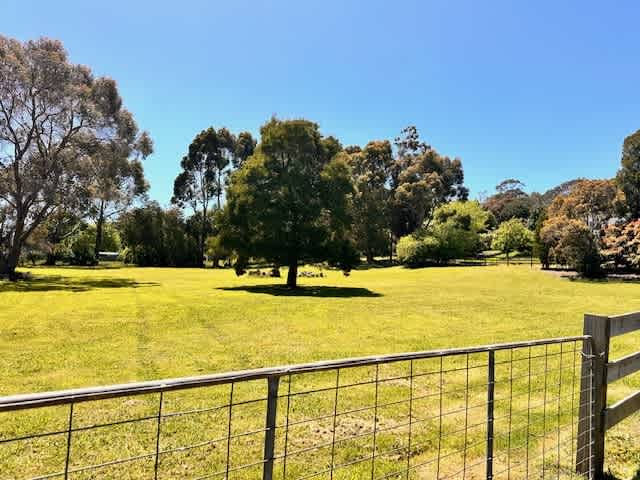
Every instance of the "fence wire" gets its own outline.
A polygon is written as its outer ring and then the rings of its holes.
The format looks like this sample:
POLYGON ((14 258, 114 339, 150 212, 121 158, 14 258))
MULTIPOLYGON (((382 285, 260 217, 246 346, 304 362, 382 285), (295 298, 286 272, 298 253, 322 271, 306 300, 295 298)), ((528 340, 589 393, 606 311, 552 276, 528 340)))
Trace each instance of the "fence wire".
POLYGON ((200 382, 196 379, 150 383, 144 388, 111 387, 83 392, 0 399, 0 479, 267 479, 297 480, 310 479, 465 479, 576 478, 576 470, 591 472, 593 381, 591 344, 584 336, 534 342, 321 363, 223 375, 200 382), (588 436, 588 441, 578 442, 580 435, 588 436), (587 451, 577 451, 579 442, 587 451))

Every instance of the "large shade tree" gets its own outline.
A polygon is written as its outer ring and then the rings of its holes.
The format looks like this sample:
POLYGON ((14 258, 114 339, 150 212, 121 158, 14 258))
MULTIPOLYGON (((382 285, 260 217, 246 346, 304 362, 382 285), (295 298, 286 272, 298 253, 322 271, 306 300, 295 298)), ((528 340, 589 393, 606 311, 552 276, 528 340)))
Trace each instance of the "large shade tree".
POLYGON ((22 248, 35 229, 67 202, 73 202, 86 187, 84 183, 87 161, 93 147, 117 134, 122 110, 122 105, 115 83, 107 78, 96 78, 86 66, 71 64, 61 42, 44 38, 23 43, 0 35, 0 275, 14 276, 22 248))
POLYGON ((287 286, 297 286, 297 269, 300 262, 328 261, 347 271, 358 259, 349 240, 350 217, 349 212, 349 195, 353 190, 348 165, 338 156, 332 157, 336 149, 335 142, 323 138, 316 123, 305 120, 281 120, 273 118, 261 128, 261 142, 254 155, 247 160, 242 168, 233 173, 230 180, 222 222, 221 236, 225 245, 236 252, 242 260, 250 257, 263 258, 276 264, 288 266, 287 286))

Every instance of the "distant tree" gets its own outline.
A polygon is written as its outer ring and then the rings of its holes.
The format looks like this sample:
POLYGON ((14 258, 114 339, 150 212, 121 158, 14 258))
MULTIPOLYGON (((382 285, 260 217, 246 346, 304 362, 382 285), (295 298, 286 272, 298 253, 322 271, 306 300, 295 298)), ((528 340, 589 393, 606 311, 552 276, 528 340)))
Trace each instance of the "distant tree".
POLYGON ((397 238, 411 233, 421 227, 430 223, 434 210, 441 204, 455 199, 466 200, 468 196, 468 190, 463 184, 464 178, 461 160, 441 155, 420 139, 416 128, 412 126, 404 129, 401 136, 395 141, 398 152, 392 171, 391 185, 393 192, 391 220, 392 231, 397 238))
POLYGON ((351 155, 351 154, 358 153, 362 151, 362 149, 360 146, 356 145, 352 145, 344 148, 344 152, 351 155))
POLYGON ((123 215, 118 222, 118 227, 122 243, 124 247, 124 257, 126 262, 133 263, 139 266, 159 266, 182 267, 199 265, 199 248, 196 240, 188 234, 186 223, 180 210, 175 209, 163 210, 155 201, 141 207, 135 208, 123 215))
POLYGON ((357 246, 366 256, 368 262, 372 263, 375 254, 384 251, 389 242, 389 205, 391 193, 389 189, 391 170, 393 166, 393 157, 390 143, 386 141, 374 141, 368 143, 364 150, 355 152, 350 155, 344 154, 351 169, 355 191, 353 195, 353 233, 357 246))
POLYGON ((343 149, 342 145, 338 139, 332 136, 322 137, 322 144, 324 149, 326 153, 327 158, 332 159, 339 153, 344 150, 343 149))
MULTIPOLYGON (((65 239, 64 243, 65 247, 64 252, 67 261, 74 265, 93 265, 97 264, 98 256, 95 251, 97 228, 96 224, 82 224, 75 234, 65 239)), ((113 225, 109 223, 105 223, 102 227, 102 246, 106 251, 115 252, 120 251, 121 245, 119 233, 113 225)))
POLYGON ((273 118, 261 128, 261 142, 254 155, 247 160, 243 167, 232 174, 227 193, 227 200, 221 226, 224 246, 237 252, 240 258, 236 265, 239 273, 248 257, 264 258, 276 264, 288 266, 287 286, 297 286, 297 270, 299 262, 327 260, 347 271, 358 259, 348 238, 351 222, 348 205, 348 195, 353 192, 348 166, 338 157, 331 159, 332 152, 322 138, 317 124, 304 120, 281 120, 273 118))
POLYGON ((565 196, 570 194, 576 184, 587 179, 581 178, 577 178, 562 183, 546 191, 540 195, 540 202, 543 207, 548 207, 557 196, 565 196))
POLYGON ((67 254, 68 247, 66 243, 67 239, 77 234, 84 226, 82 219, 85 209, 79 210, 69 208, 58 208, 54 213, 45 220, 37 230, 42 230, 44 234, 41 236, 38 248, 44 253, 46 265, 55 265, 58 260, 62 260, 67 254))
POLYGON ((70 63, 61 42, 43 38, 23 43, 0 35, 0 274, 15 278, 15 271, 22 248, 32 232, 56 211, 68 202, 74 202, 85 186, 86 161, 93 145, 117 135, 122 106, 114 81, 101 77, 96 78, 87 67, 70 63))
POLYGON ((533 233, 529 230, 521 219, 513 218, 502 223, 494 233, 491 247, 504 253, 509 260, 509 254, 514 251, 521 251, 530 249, 533 241, 533 233))
POLYGON ((601 271, 600 262, 601 262, 597 239, 592 230, 584 221, 555 215, 545 222, 541 232, 541 237, 544 243, 549 247, 550 257, 556 263, 569 266, 575 269, 586 277, 598 276, 601 271))
POLYGON ((622 203, 615 182, 611 180, 581 180, 573 185, 569 194, 557 196, 549 206, 546 214, 550 218, 559 216, 582 221, 596 234, 603 228, 606 223, 620 212, 622 203))
POLYGON ((550 245, 545 242, 542 238, 541 233, 544 224, 548 218, 546 209, 542 209, 536 218, 534 226, 533 253, 535 255, 539 258, 543 269, 548 269, 550 266, 550 245))
POLYGON ((504 222, 513 218, 517 218, 527 220, 531 214, 532 206, 532 202, 529 196, 524 190, 524 185, 521 181, 514 179, 506 179, 496 186, 496 193, 488 198, 483 202, 483 206, 493 213, 498 223, 504 222))
POLYGON ((622 150, 621 167, 617 174, 616 180, 618 185, 624 193, 625 198, 629 213, 632 219, 640 218, 640 130, 639 130, 625 138, 622 150))
POLYGON ((601 253, 607 267, 611 269, 627 269, 638 270, 640 267, 640 220, 634 220, 629 222, 621 224, 612 224, 607 226, 602 237, 602 249, 601 253))
POLYGON ((132 115, 125 110, 121 110, 118 115, 119 127, 114 135, 108 139, 95 144, 87 160, 86 176, 87 196, 91 199, 92 203, 88 213, 95 223, 96 229, 94 251, 97 259, 99 253, 103 248, 103 227, 105 223, 123 212, 132 205, 135 200, 143 197, 148 189, 148 184, 145 179, 141 160, 147 158, 153 151, 153 144, 148 132, 139 132, 138 127, 132 115))
POLYGON ((221 205, 221 196, 223 192, 225 183, 225 176, 230 163, 230 152, 235 151, 231 144, 233 140, 230 133, 225 129, 216 130, 211 127, 197 135, 189 146, 188 153, 181 161, 182 172, 175 178, 172 203, 181 207, 190 206, 194 213, 198 214, 201 222, 200 235, 198 240, 200 257, 199 265, 204 266, 205 241, 209 233, 211 210, 216 199, 219 209, 221 205))

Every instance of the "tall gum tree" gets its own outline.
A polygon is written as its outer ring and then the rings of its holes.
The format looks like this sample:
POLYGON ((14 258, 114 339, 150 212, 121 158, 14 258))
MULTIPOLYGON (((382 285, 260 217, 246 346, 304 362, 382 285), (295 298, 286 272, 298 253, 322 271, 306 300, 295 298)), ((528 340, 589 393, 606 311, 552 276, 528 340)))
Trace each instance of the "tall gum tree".
POLYGON ((246 159, 254 152, 256 143, 249 132, 242 132, 237 137, 226 128, 222 127, 217 130, 211 127, 198 133, 189 146, 188 152, 181 161, 182 170, 175 179, 172 203, 182 208, 187 206, 192 209, 198 223, 197 232, 200 260, 199 265, 204 266, 205 245, 207 237, 213 232, 212 224, 214 216, 213 211, 222 209, 222 197, 232 168, 240 168, 246 159))
POLYGON ((104 226, 106 222, 122 213, 133 204, 135 200, 144 197, 149 187, 144 175, 143 166, 141 160, 147 158, 153 151, 153 143, 147 131, 140 132, 132 115, 124 109, 118 114, 118 127, 107 141, 97 143, 87 162, 87 196, 93 200, 88 213, 94 220, 96 225, 96 234, 94 251, 97 258, 102 247, 104 226))
POLYGON ((44 38, 23 43, 0 35, 0 274, 14 278, 22 248, 35 229, 54 213, 68 202, 73 202, 86 188, 84 181, 89 154, 96 143, 107 140, 117 130, 122 104, 114 81, 94 76, 89 68, 71 63, 61 42, 44 38))

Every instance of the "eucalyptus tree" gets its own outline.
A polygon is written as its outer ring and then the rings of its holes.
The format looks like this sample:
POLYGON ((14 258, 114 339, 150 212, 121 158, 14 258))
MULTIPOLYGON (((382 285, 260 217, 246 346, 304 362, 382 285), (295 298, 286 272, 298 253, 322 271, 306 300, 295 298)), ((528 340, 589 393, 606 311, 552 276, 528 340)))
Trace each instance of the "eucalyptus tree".
POLYGON ((375 254, 384 251, 389 242, 389 204, 391 199, 390 178, 393 162, 392 148, 390 141, 370 141, 363 150, 352 150, 352 154, 345 154, 351 170, 355 190, 353 196, 353 225, 354 237, 359 248, 366 256, 368 262, 372 263, 375 254))
POLYGON ((212 231, 213 210, 222 208, 222 198, 231 166, 251 150, 251 141, 247 133, 243 134, 243 145, 238 153, 238 146, 236 137, 226 128, 215 129, 211 127, 198 133, 189 146, 188 152, 181 161, 182 170, 175 179, 172 203, 182 208, 190 207, 199 220, 200 225, 197 231, 200 259, 200 266, 204 264, 205 247, 206 239, 212 231))
POLYGON ((396 139, 397 155, 392 171, 392 187, 393 191, 391 227, 396 238, 412 233, 417 229, 428 225, 432 219, 434 211, 439 205, 452 200, 467 200, 468 190, 464 185, 464 177, 461 159, 442 156, 434 149, 420 139, 417 129, 411 125, 403 130, 401 136, 396 139))
POLYGON ((0 36, 0 274, 14 277, 22 248, 34 230, 59 209, 69 202, 74 202, 86 189, 85 181, 88 160, 95 145, 114 137, 120 127, 123 107, 115 82, 104 77, 95 77, 88 67, 71 63, 61 42, 45 38, 24 42, 0 36))
POLYGON ((115 135, 104 142, 97 143, 90 156, 87 163, 87 190, 92 202, 88 213, 94 219, 96 227, 95 244, 94 252, 97 258, 102 247, 104 223, 125 211, 135 200, 143 197, 149 188, 144 176, 143 166, 141 160, 149 156, 153 151, 153 144, 148 132, 140 132, 132 115, 127 110, 122 110, 119 114, 119 127, 115 135))

